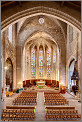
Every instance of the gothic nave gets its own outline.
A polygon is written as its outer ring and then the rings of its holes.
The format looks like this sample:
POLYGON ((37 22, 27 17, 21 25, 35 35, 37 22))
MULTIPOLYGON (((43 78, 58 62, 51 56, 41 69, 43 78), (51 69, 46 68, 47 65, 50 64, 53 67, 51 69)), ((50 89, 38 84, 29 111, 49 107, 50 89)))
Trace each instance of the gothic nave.
POLYGON ((1 4, 1 121, 81 121, 81 1, 2 1, 1 4))

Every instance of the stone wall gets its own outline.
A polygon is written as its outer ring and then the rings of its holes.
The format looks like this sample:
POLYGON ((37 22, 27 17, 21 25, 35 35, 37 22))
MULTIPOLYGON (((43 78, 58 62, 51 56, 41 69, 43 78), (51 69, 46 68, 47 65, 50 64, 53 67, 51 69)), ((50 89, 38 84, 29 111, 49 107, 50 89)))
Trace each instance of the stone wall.
POLYGON ((1 42, 2 47, 1 51, 1 55, 2 59, 1 57, 2 61, 1 63, 2 65, 2 79, 1 80, 3 85, 4 83, 4 86, 2 85, 3 88, 6 84, 6 78, 5 80, 6 76, 6 71, 5 66, 6 68, 6 62, 7 58, 10 58, 12 62, 13 66, 13 89, 17 88, 16 87, 16 53, 15 40, 16 40, 15 37, 15 25, 13 25, 13 39, 12 44, 9 40, 8 37, 8 29, 1 34, 2 35, 1 42))
POLYGON ((13 77, 14 81, 14 88, 18 87, 18 83, 23 81, 23 70, 24 72, 23 65, 23 49, 25 45, 25 44, 34 33, 38 31, 42 31, 46 33, 48 33, 46 34, 52 38, 53 42, 54 41, 57 43, 59 52, 59 63, 58 61, 59 64, 57 68, 59 68, 59 76, 59 80, 61 81, 68 86, 68 72, 69 64, 72 58, 76 58, 74 59, 78 61, 78 70, 80 78, 80 82, 79 86, 81 83, 81 36, 80 29, 81 25, 80 20, 81 22, 80 16, 81 18, 80 12, 75 9, 66 7, 67 6, 62 7, 56 2, 50 2, 46 1, 48 2, 31 2, 34 3, 28 2, 24 3, 21 7, 17 5, 12 7, 6 8, 8 9, 3 9, 2 14, 2 32, 3 30, 2 37, 2 42, 1 40, 2 46, 2 59, 1 59, 3 63, 2 64, 3 69, 2 71, 3 75, 2 78, 2 82, 4 81, 5 83, 5 69, 4 71, 5 63, 6 59, 9 57, 11 58, 14 68, 14 73, 13 77), (70 42, 69 37, 69 25, 67 27, 67 23, 78 29, 79 31, 77 35, 77 38, 74 38, 74 40, 70 42), (10 43, 7 37, 8 33, 7 34, 7 29, 9 26, 9 24, 13 24, 13 44, 14 45, 10 44, 10 43), (37 22, 37 18, 40 16, 41 12, 44 17, 45 17, 45 22, 46 20, 45 26, 40 27, 42 26, 37 22), (14 25, 14 22, 15 23, 17 24, 14 25), (24 16, 24 21, 23 19, 24 16))
POLYGON ((67 25, 67 38, 66 51, 66 85, 68 88, 68 75, 69 65, 72 59, 74 58, 77 62, 77 69, 79 73, 79 78, 80 78, 79 82, 79 86, 80 86, 81 80, 81 33, 79 32, 74 28, 73 29, 73 40, 70 40, 69 35, 69 25, 67 25))

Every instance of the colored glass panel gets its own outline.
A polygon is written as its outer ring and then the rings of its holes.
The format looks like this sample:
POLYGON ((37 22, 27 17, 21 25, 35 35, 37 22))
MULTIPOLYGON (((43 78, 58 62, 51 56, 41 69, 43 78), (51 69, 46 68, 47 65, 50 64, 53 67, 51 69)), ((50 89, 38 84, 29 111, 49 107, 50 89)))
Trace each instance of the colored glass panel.
POLYGON ((35 51, 32 47, 31 54, 31 70, 32 78, 35 78, 35 51))
POLYGON ((54 51, 53 59, 53 63, 56 63, 56 52, 54 51))
POLYGON ((47 77, 50 77, 51 71, 51 54, 49 50, 47 52, 47 77))
POLYGON ((43 51, 41 49, 39 52, 39 77, 43 77, 43 51))

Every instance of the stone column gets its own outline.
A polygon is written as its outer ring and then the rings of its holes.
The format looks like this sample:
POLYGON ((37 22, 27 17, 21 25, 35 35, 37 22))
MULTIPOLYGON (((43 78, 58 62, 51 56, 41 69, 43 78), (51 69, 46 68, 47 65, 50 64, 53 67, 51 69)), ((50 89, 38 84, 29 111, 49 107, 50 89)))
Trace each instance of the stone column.
POLYGON ((31 71, 31 48, 29 48, 29 70, 28 68, 29 72, 29 77, 27 78, 31 79, 32 78, 31 71))
POLYGON ((13 30, 12 34, 13 38, 12 36, 13 40, 14 49, 15 53, 14 51, 15 55, 14 58, 14 62, 13 65, 14 63, 13 70, 13 89, 16 89, 17 88, 17 84, 16 81, 17 83, 16 76, 16 49, 17 37, 17 24, 15 24, 12 26, 13 30))
POLYGON ((35 50, 35 77, 37 80, 37 47, 35 50))
POLYGON ((57 46, 57 61, 56 59, 57 65, 57 79, 59 82, 59 50, 57 46))
POLYGON ((45 49, 45 76, 47 79, 47 49, 45 49))
POLYGON ((62 44, 61 51, 61 75, 60 73, 61 77, 61 80, 65 86, 66 76, 66 48, 64 44, 62 44))
POLYGON ((23 52, 23 54, 22 59, 23 57, 22 62, 22 73, 23 71, 22 81, 26 80, 25 79, 25 53, 26 51, 24 47, 23 52))
POLYGON ((56 56, 55 69, 55 79, 58 80, 58 62, 59 64, 58 60, 59 62, 58 57, 58 55, 57 48, 55 52, 56 52, 56 56))
POLYGON ((30 67, 31 63, 30 65, 31 61, 30 58, 31 54, 30 50, 31 50, 29 47, 28 51, 27 53, 27 49, 25 53, 26 55, 25 54, 26 61, 25 59, 25 64, 26 74, 25 72, 26 76, 26 79, 24 80, 29 79, 30 79, 30 69, 31 71, 30 67), (28 57, 28 58, 27 59, 27 57, 28 57))
POLYGON ((5 100, 6 94, 5 94, 6 80, 6 67, 5 69, 6 63, 5 65, 6 61, 6 51, 5 47, 6 35, 6 31, 4 31, 2 35, 3 37, 2 41, 0 42, 2 42, 1 45, 3 47, 2 50, 2 54, 3 58, 2 56, 3 61, 2 59, 3 63, 2 61, 3 65, 3 68, 2 66, 3 69, 2 68, 3 71, 2 77, 3 81, 0 82, 3 82, 3 86, 2 86, 4 90, 2 96, 2 100, 5 100))
MULTIPOLYGON (((51 47, 51 77, 49 78, 53 79, 53 49, 51 47)), ((54 73, 54 75, 55 75, 55 74, 54 73)))
POLYGON ((77 32, 77 67, 79 78, 78 84, 79 88, 79 91, 81 91, 81 32, 77 32))
POLYGON ((59 81, 61 81, 61 50, 59 50, 60 55, 59 56, 59 81))
POLYGON ((57 66, 57 62, 54 63, 53 61, 54 51, 54 49, 56 53, 55 47, 54 46, 52 49, 52 55, 53 53, 52 60, 52 79, 55 79, 56 81, 56 74, 57 66))
POLYGON ((23 63, 24 67, 24 80, 26 80, 28 75, 27 72, 28 72, 27 69, 27 56, 26 51, 25 49, 24 60, 24 65, 23 63))
POLYGON ((13 68, 13 89, 16 89, 16 60, 13 68))
POLYGON ((59 80, 59 51, 57 46, 55 53, 56 51, 56 60, 55 67, 56 71, 55 75, 57 76, 55 78, 58 82, 59 80))
POLYGON ((46 63, 45 61, 46 61, 45 48, 45 46, 43 46, 43 80, 45 77, 46 71, 45 67, 46 63))
POLYGON ((19 89, 19 82, 22 82, 22 78, 21 74, 22 76, 22 70, 21 72, 22 66, 22 61, 21 63, 22 57, 22 53, 23 55, 22 50, 22 46, 18 45, 16 47, 16 74, 17 86, 19 89))
POLYGON ((46 54, 46 48, 44 44, 43 49, 43 79, 46 79, 47 69, 47 54, 46 56, 47 52, 46 54))
POLYGON ((1 88, 3 88, 3 81, 4 83, 3 78, 3 71, 4 67, 2 66, 4 65, 3 62, 4 64, 3 59, 3 40, 4 42, 3 37, 3 32, 1 35, 1 88))

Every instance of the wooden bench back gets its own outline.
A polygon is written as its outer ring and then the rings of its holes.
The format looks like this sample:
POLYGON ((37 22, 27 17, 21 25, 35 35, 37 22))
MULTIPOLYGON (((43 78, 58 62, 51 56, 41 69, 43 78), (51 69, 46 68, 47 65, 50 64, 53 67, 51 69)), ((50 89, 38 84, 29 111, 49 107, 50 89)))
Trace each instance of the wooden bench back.
POLYGON ((75 109, 75 107, 46 107, 46 109, 75 109))
POLYGON ((34 106, 30 107, 32 106, 28 107, 24 107, 12 106, 6 106, 6 109, 35 109, 35 107, 34 106))

